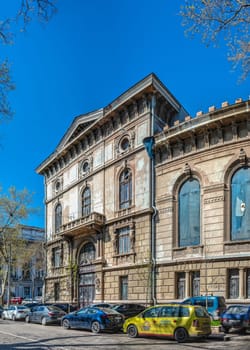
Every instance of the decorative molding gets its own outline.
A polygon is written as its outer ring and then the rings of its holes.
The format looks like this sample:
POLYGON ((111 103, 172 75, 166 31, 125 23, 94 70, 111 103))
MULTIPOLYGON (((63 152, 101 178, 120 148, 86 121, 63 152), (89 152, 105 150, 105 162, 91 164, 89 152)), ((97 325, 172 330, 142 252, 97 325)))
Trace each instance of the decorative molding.
POLYGON ((208 204, 213 203, 220 202, 225 200, 225 197, 223 196, 219 196, 215 197, 209 198, 204 199, 204 204, 208 204))

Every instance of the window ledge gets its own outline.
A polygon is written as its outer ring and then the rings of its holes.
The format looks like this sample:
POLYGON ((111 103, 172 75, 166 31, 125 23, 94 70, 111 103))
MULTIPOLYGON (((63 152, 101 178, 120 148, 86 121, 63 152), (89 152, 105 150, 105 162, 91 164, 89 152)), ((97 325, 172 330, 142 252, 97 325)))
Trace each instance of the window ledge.
POLYGON ((250 240, 237 240, 233 241, 226 241, 225 240, 224 245, 230 245, 228 246, 233 245, 239 245, 250 244, 250 240))
POLYGON ((190 250, 195 249, 204 248, 204 245, 193 245, 191 246, 179 247, 175 247, 174 246, 173 251, 179 251, 190 250))
POLYGON ((137 254, 134 252, 128 252, 130 253, 116 254, 112 257, 115 258, 120 258, 129 256, 137 254))

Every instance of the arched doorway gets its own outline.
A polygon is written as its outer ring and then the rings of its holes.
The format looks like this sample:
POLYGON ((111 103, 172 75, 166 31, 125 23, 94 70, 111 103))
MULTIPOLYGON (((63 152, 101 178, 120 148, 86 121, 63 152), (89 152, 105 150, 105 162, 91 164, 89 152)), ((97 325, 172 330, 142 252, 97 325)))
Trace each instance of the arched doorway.
POLYGON ((91 242, 87 242, 81 249, 79 255, 79 284, 78 291, 80 307, 82 307, 91 304, 95 298, 95 266, 91 263, 95 260, 96 254, 95 245, 91 242))

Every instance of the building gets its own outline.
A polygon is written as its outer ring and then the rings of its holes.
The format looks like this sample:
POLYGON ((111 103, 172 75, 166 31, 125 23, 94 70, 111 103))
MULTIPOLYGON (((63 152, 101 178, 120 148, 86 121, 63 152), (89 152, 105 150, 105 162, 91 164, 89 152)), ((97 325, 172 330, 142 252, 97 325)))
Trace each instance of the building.
POLYGON ((42 298, 45 270, 45 249, 44 251, 45 234, 44 230, 40 228, 31 226, 21 225, 20 228, 20 236, 23 241, 23 251, 20 251, 16 257, 12 256, 10 246, 10 277, 8 280, 10 286, 6 285, 7 289, 5 295, 5 300, 7 301, 9 297, 18 297, 31 299, 42 298))
POLYGON ((240 300, 250 302, 250 219, 250 170, 249 166, 250 148, 250 116, 249 101, 236 100, 232 106, 225 101, 220 108, 210 107, 208 113, 198 112, 194 118, 190 117, 183 107, 154 74, 150 74, 116 99, 106 107, 75 118, 54 152, 37 168, 37 172, 45 177, 47 268, 45 292, 47 298, 54 301, 68 301, 77 302, 81 305, 99 301, 114 302, 125 300, 132 302, 157 303, 180 299, 192 295, 212 293, 225 296, 228 301, 240 300))

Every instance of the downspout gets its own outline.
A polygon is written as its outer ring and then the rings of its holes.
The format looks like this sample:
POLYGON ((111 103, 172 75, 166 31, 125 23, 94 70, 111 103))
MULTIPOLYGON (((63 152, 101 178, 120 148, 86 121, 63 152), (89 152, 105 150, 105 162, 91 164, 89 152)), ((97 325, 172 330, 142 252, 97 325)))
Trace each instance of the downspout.
MULTIPOLYGON (((155 157, 154 150, 152 149, 152 155, 150 159, 151 185, 151 207, 153 211, 151 218, 151 293, 153 304, 153 305, 157 305, 156 292, 156 244, 155 221, 157 212, 155 204, 155 157)), ((154 93, 151 99, 151 130, 150 135, 154 140, 155 111, 156 99, 154 93)), ((153 145, 152 144, 152 148, 155 146, 153 145)))

